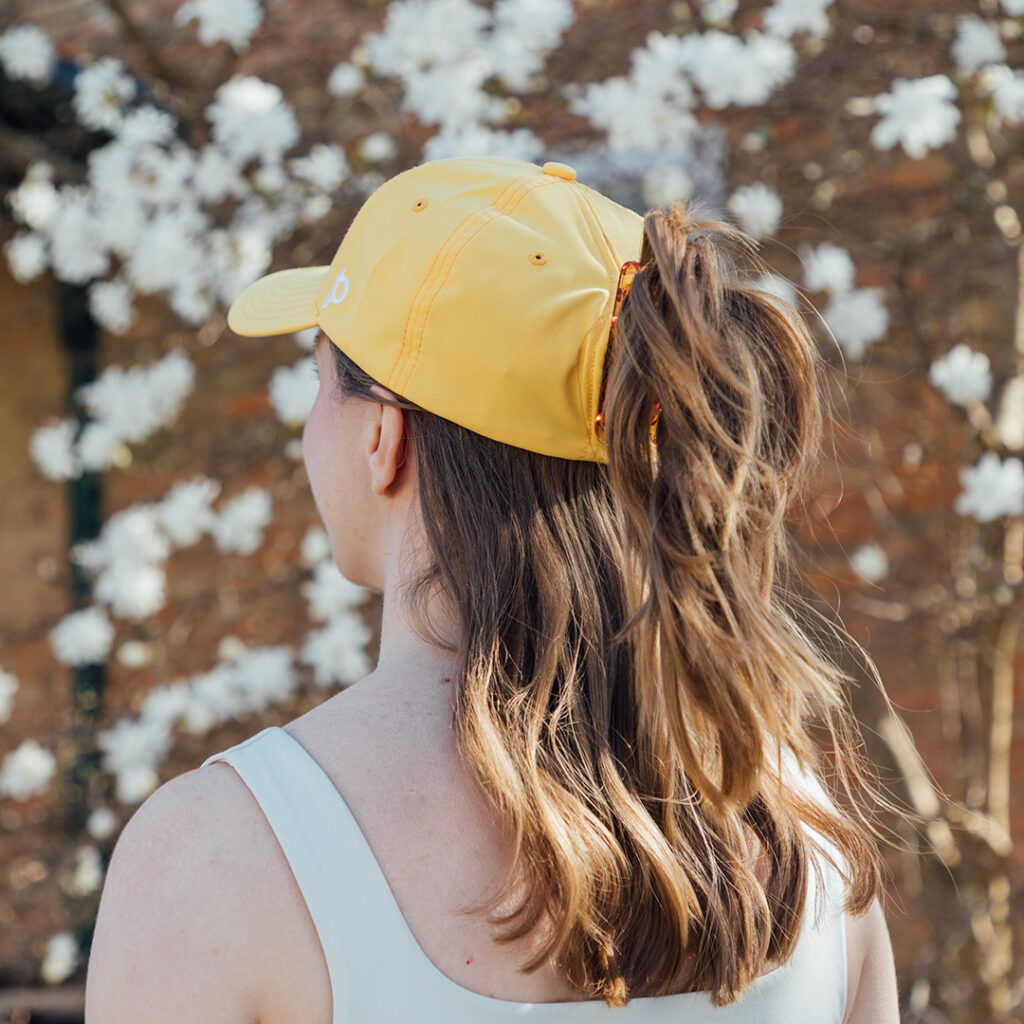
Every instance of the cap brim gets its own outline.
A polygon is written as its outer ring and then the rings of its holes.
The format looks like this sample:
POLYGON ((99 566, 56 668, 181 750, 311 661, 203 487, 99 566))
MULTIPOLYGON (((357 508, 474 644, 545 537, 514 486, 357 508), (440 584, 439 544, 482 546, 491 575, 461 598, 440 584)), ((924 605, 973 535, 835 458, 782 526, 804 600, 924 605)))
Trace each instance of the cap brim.
POLYGON ((329 267, 329 265, 288 269, 275 272, 258 279, 243 290, 232 303, 227 314, 228 325, 234 333, 244 336, 265 336, 293 332, 316 326, 318 322, 315 301, 329 267))

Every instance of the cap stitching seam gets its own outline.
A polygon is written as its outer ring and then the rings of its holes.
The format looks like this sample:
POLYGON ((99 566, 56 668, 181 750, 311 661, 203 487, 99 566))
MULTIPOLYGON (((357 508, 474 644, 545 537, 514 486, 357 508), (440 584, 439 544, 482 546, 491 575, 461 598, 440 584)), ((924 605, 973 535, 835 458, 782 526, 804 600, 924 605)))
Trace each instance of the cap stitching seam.
POLYGON ((549 182, 525 176, 511 182, 495 200, 467 217, 440 250, 424 282, 430 281, 432 293, 419 315, 419 326, 415 330, 415 338, 408 355, 402 382, 404 388, 416 367, 433 304, 460 253, 482 228, 496 219, 513 211, 533 189, 547 186, 549 182), (457 237, 460 232, 463 237, 457 237))
MULTIPOLYGON (((415 331, 415 320, 420 314, 421 298, 432 284, 440 262, 444 259, 448 248, 453 245, 458 237, 481 213, 484 208, 478 208, 466 216, 452 230, 438 248, 409 307, 403 329, 401 342, 392 364, 388 379, 393 381, 393 388, 402 393, 412 372, 411 368, 403 367, 403 363, 410 359, 415 350, 412 346, 410 337, 415 331)), ((500 202, 509 191, 514 189, 521 178, 509 181, 494 202, 500 202)))

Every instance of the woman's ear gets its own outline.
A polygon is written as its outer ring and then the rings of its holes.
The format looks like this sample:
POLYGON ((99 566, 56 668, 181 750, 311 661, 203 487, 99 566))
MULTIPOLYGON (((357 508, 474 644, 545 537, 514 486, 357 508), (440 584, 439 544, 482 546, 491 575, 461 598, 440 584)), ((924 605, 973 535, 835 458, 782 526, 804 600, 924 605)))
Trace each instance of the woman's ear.
MULTIPOLYGON (((378 407, 380 416, 373 425, 368 454, 371 477, 371 486, 375 494, 384 494, 392 487, 407 459, 409 441, 403 409, 382 403, 378 407)), ((370 391, 382 397, 396 399, 396 395, 377 385, 371 385, 370 391)))

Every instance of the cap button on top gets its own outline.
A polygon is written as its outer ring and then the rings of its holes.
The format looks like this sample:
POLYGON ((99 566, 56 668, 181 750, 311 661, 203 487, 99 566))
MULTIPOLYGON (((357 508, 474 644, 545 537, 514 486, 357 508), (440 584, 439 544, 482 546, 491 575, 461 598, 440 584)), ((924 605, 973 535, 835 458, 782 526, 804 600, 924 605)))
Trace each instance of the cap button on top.
POLYGON ((543 173, 571 181, 576 179, 576 172, 574 168, 564 163, 559 162, 549 161, 544 164, 541 169, 543 173))

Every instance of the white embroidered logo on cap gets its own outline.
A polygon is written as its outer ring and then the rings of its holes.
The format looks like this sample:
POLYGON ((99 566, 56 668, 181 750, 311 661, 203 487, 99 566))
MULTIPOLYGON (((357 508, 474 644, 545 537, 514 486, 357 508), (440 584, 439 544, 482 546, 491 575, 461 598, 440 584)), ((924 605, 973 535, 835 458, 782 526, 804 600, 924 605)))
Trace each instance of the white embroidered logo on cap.
POLYGON ((340 304, 347 296, 349 288, 349 280, 346 274, 346 270, 342 269, 335 281, 324 303, 324 307, 336 304, 340 304), (344 290, 340 296, 336 295, 339 285, 344 281, 344 290))

